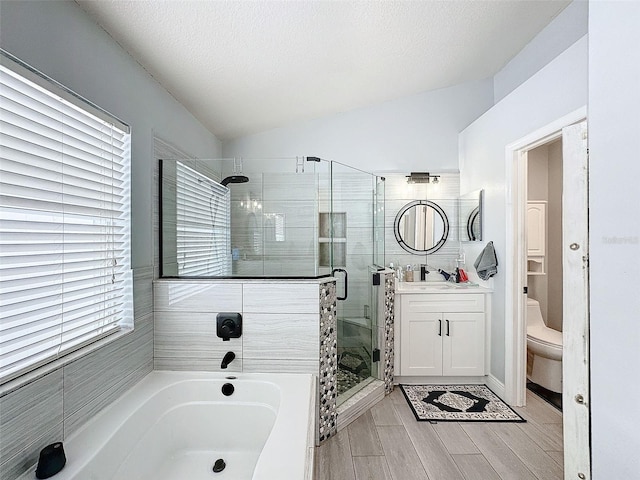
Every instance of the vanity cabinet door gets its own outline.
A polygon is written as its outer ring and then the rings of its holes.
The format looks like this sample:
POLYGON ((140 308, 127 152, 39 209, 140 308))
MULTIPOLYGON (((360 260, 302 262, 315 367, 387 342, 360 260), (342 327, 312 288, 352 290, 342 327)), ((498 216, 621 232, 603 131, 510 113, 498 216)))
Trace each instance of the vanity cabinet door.
POLYGON ((425 312, 407 312, 403 319, 400 354, 401 358, 401 375, 442 375, 442 339, 443 331, 442 314, 425 312))
POLYGON ((443 375, 452 376, 473 376, 484 375, 485 337, 484 313, 443 313, 443 375))

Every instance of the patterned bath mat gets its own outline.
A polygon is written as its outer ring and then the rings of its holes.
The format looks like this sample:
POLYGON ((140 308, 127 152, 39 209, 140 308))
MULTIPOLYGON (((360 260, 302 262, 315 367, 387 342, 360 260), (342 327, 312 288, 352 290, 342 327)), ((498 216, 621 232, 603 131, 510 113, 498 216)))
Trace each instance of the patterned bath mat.
POLYGON ((525 422, 525 420, 500 399, 486 385, 401 385, 402 390, 415 416, 418 421, 455 421, 459 422, 474 421, 525 422))

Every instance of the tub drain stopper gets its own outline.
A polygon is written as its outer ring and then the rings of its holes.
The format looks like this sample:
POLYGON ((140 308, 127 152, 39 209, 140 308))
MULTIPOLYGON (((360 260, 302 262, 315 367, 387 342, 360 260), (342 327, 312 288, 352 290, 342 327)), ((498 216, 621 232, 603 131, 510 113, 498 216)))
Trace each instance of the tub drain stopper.
POLYGON ((213 467, 213 471, 214 473, 218 473, 224 470, 226 466, 226 464, 224 460, 223 459, 219 459, 217 460, 216 460, 213 467))

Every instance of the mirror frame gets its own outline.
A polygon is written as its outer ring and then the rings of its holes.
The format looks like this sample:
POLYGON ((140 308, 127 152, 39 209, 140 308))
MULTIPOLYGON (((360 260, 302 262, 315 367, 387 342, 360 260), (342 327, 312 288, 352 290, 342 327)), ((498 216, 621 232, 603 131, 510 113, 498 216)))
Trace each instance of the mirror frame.
POLYGON ((484 189, 480 189, 459 197, 459 213, 458 213, 460 228, 460 242, 477 242, 483 240, 484 189), (476 206, 468 212, 468 216, 463 218, 463 213, 462 202, 472 202, 476 202, 476 206), (474 235, 473 225, 477 220, 477 235, 474 235))
POLYGON ((394 234, 397 242, 407 252, 418 255, 432 254, 438 251, 444 244, 448 238, 450 229, 448 217, 442 208, 437 204, 428 200, 417 200, 408 203, 401 208, 395 217, 394 226, 394 234), (418 250, 408 245, 400 236, 400 222, 405 212, 411 208, 419 205, 424 205, 429 206, 435 210, 441 217, 443 221, 444 227, 442 238, 432 247, 428 249, 418 250))
POLYGON ((480 241, 482 238, 481 232, 481 228, 480 207, 476 206, 471 212, 468 217, 466 230, 467 230, 467 241, 480 241), (477 237, 474 233, 474 222, 477 222, 479 231, 477 237))

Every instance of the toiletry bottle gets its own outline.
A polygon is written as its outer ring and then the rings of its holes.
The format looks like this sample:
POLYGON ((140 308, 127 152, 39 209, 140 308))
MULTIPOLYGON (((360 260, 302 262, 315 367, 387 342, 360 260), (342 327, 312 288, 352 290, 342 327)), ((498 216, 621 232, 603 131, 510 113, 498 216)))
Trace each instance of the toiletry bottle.
POLYGON ((464 269, 460 268, 459 270, 460 274, 460 282, 463 283, 469 282, 469 279, 464 269))
POLYGON ((405 281, 404 280, 404 275, 402 267, 399 264, 396 268, 396 276, 399 282, 405 281))
POLYGON ((414 280, 412 264, 411 266, 410 264, 406 266, 405 277, 405 282, 413 282, 414 280))

